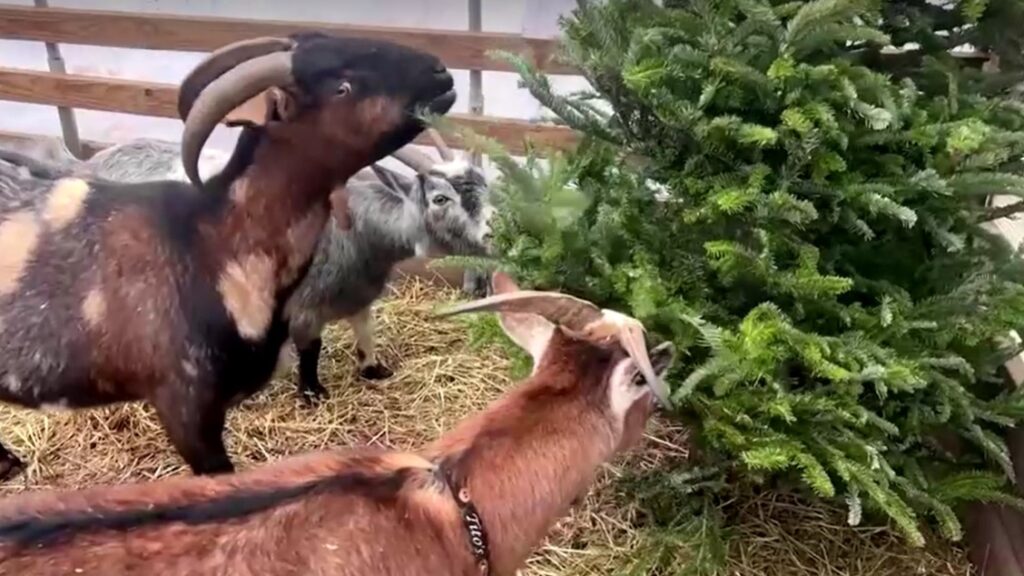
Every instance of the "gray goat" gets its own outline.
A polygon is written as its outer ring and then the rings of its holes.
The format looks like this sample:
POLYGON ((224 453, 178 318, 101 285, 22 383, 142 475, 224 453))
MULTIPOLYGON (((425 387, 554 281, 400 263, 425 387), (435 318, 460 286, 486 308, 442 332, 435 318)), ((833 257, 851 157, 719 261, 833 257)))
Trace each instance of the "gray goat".
MULTIPOLYGON (((351 229, 342 231, 331 218, 321 238, 309 270, 286 304, 285 315, 299 359, 299 393, 310 402, 328 395, 317 374, 321 345, 321 331, 329 323, 345 318, 351 326, 355 337, 359 377, 371 380, 387 378, 393 373, 377 358, 371 310, 372 303, 380 297, 395 265, 413 255, 486 255, 489 251, 491 207, 486 179, 479 169, 463 159, 456 158, 435 130, 427 129, 444 161, 438 162, 408 146, 392 155, 418 172, 411 178, 376 164, 371 167, 380 182, 367 180, 352 183, 347 187, 351 229)), ((475 277, 467 273, 464 288, 473 288, 475 277)))
MULTIPOLYGON (((119 182, 131 183, 161 180, 172 180, 188 182, 181 159, 180 145, 175 142, 149 138, 140 138, 105 148, 84 161, 73 156, 60 139, 50 138, 40 138, 18 142, 6 143, 0 148, 0 161, 24 167, 35 177, 53 179, 70 176, 85 178, 98 178, 119 182)), ((230 158, 229 154, 212 149, 204 149, 199 157, 198 168, 200 175, 205 181, 221 171, 230 158)))

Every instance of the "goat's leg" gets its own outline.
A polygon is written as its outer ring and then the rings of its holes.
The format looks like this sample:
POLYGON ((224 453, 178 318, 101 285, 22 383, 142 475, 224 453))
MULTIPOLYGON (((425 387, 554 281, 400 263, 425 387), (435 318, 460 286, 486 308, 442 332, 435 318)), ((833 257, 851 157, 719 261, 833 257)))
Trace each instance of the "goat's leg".
POLYGON ((393 372, 377 360, 374 333, 374 329, 370 306, 367 307, 353 315, 348 320, 353 330, 356 341, 356 350, 359 367, 358 373, 361 378, 369 380, 378 380, 391 377, 393 372))
POLYGON ((205 394, 197 394, 196 390, 202 390, 205 385, 212 387, 212 383, 196 383, 192 385, 166 386, 160 389, 151 401, 171 443, 196 475, 207 475, 233 472, 234 468, 223 443, 223 433, 226 417, 227 403, 205 394))
POLYGON ((24 468, 22 461, 5 447, 3 444, 0 444, 0 481, 6 480, 17 476, 24 468))
POLYGON ((294 343, 298 357, 298 380, 297 384, 299 396, 308 404, 312 404, 329 397, 329 393, 319 380, 318 373, 318 367, 322 346, 322 341, 319 329, 313 330, 299 330, 294 327, 291 331, 291 338, 294 343))
POLYGON ((488 274, 474 269, 469 269, 464 272, 462 290, 466 294, 474 298, 483 298, 489 295, 490 284, 490 278, 488 274))

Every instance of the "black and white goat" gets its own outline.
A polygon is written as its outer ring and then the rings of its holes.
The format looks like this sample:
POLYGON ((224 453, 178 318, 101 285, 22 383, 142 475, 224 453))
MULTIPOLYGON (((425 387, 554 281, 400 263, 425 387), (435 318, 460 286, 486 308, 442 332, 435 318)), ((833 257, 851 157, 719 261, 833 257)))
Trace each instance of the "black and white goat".
MULTIPOLYGON (((408 144, 425 129, 419 111, 446 114, 456 99, 451 74, 435 55, 389 42, 300 32, 287 38, 261 38, 234 43, 214 52, 187 76, 179 90, 178 113, 185 122, 180 158, 191 184, 168 180, 127 184, 98 179, 1 179, 0 206, 0 400, 33 408, 53 404, 77 409, 139 399, 151 403, 175 448, 197 474, 233 471, 222 437, 227 407, 261 389, 268 382, 288 333, 283 306, 308 267, 331 210, 331 192, 355 173, 408 144), (204 184, 197 169, 200 154, 215 125, 223 121, 246 126, 225 169, 204 184)), ((19 468, 19 459, 0 447, 0 478, 19 468)))

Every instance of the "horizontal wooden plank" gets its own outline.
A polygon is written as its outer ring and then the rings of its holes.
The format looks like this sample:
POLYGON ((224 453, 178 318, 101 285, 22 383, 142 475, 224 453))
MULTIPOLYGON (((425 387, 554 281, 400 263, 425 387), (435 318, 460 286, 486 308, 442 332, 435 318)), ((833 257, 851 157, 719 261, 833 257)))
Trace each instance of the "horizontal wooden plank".
MULTIPOLYGON (((177 86, 166 84, 120 79, 16 69, 0 67, 0 99, 30 103, 159 117, 177 118, 177 86)), ((454 124, 468 127, 478 134, 489 137, 499 142, 512 153, 523 153, 527 141, 539 149, 569 149, 577 142, 577 135, 567 128, 548 124, 538 124, 516 119, 500 119, 492 117, 460 114, 448 114, 454 124)), ((458 148, 462 145, 458 138, 453 138, 451 146, 458 148)), ((418 141, 427 145, 430 141, 422 134, 418 141)))
POLYGON ((550 73, 575 74, 575 69, 552 59, 558 47, 555 40, 526 38, 513 34, 368 26, 315 22, 298 22, 104 11, 57 8, 45 8, 0 4, 0 38, 133 48, 208 52, 235 41, 261 36, 283 36, 302 30, 318 30, 338 34, 390 40, 437 54, 450 68, 508 71, 513 70, 507 63, 486 56, 488 50, 504 50, 529 57, 543 70, 550 73))
MULTIPOLYGON (((12 147, 17 151, 21 151, 26 147, 32 147, 29 149, 37 149, 32 143, 38 144, 41 139, 46 139, 61 140, 60 136, 8 131, 0 130, 0 148, 7 147, 12 147)), ((82 139, 80 140, 82 159, 87 159, 101 150, 110 147, 114 143, 82 139)), ((40 157, 45 160, 50 158, 45 155, 51 153, 50 151, 45 154, 35 154, 29 153, 30 156, 40 157)), ((51 149, 48 146, 44 148, 48 151, 51 149)))

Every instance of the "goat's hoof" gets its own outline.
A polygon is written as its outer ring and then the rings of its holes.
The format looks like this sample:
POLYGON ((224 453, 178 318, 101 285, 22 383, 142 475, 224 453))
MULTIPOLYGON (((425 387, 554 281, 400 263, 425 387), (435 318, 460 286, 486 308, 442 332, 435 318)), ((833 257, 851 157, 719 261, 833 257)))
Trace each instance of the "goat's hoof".
POLYGON ((299 391, 299 395, 305 404, 310 406, 315 405, 329 398, 330 394, 324 386, 320 384, 306 386, 299 391))
POLYGON ((392 377, 394 372, 382 364, 379 363, 363 367, 359 371, 360 378, 368 380, 381 380, 392 377))
POLYGON ((17 458, 13 456, 8 456, 8 457, 0 461, 0 481, 11 479, 19 475, 24 469, 23 463, 17 458))

